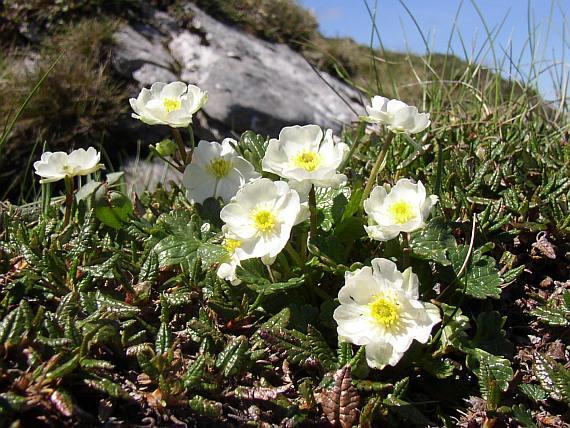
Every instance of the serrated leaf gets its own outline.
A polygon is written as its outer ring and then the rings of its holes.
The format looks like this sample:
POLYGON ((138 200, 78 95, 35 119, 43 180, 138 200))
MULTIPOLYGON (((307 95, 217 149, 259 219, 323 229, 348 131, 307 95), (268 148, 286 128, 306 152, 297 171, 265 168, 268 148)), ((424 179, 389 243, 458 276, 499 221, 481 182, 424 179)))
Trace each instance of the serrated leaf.
POLYGON ((169 351, 172 344, 172 334, 169 326, 167 322, 161 322, 156 338, 155 345, 155 351, 157 355, 161 355, 169 351))
POLYGON ((383 397, 380 395, 375 395, 369 399, 362 409, 360 416, 359 423, 359 427, 364 428, 371 428, 374 416, 377 411, 380 407, 383 401, 383 397))
POLYGON ((252 343, 257 343, 262 340, 259 335, 259 331, 264 330, 270 331, 275 329, 286 328, 289 322, 291 315, 291 311, 289 307, 284 308, 261 325, 252 336, 252 343))
POLYGON ((540 385, 532 384, 521 384, 517 386, 519 390, 530 399, 534 401, 535 403, 546 399, 549 395, 540 385))
POLYGON ((199 355, 193 363, 189 365, 186 372, 183 377, 183 383, 186 389, 191 389, 196 386, 200 384, 203 378, 204 371, 206 359, 203 354, 199 355))
POLYGON ((336 367, 337 362, 335 354, 319 331, 311 325, 309 324, 307 328, 307 337, 308 343, 312 349, 312 354, 322 365, 325 370, 331 370, 336 367))
POLYGON ((240 336, 234 338, 218 355, 216 362, 216 367, 221 370, 223 374, 227 377, 234 375, 240 372, 247 360, 246 352, 248 351, 248 342, 246 336, 240 336))
POLYGON ((203 397, 199 396, 195 396, 188 401, 188 405, 191 410, 197 414, 211 418, 217 418, 222 416, 222 404, 213 400, 209 400, 203 397))
POLYGON ((64 416, 70 418, 73 414, 73 402, 70 395, 65 391, 60 389, 56 389, 58 390, 53 391, 49 399, 54 405, 57 410, 64 416))
POLYGON ((7 315, 4 318, 0 324, 0 343, 3 343, 7 346, 14 346, 20 343, 25 336, 26 332, 30 331, 33 319, 33 315, 27 301, 22 300, 17 308, 12 311, 7 315))
POLYGON ((223 263, 228 257, 228 252, 222 245, 214 244, 200 244, 197 253, 200 258, 203 267, 206 269, 215 264, 223 263))
POLYGON ((534 356, 533 372, 544 390, 549 393, 551 398, 560 401, 565 401, 566 403, 570 403, 570 372, 561 364, 557 362, 549 356, 537 353, 534 356))
POLYGON ((114 398, 121 398, 127 400, 130 398, 129 394, 123 390, 121 386, 114 382, 108 379, 104 378, 96 378, 92 379, 85 379, 84 382, 90 387, 103 393, 105 393, 114 398))
POLYGON ((529 411, 522 404, 512 405, 512 413, 515 419, 520 423, 522 428, 537 428, 536 424, 535 424, 529 411))
POLYGON ((478 378, 480 388, 482 396, 487 400, 493 397, 493 384, 501 391, 506 391, 513 376, 513 371, 510 365, 510 361, 495 355, 489 353, 481 349, 476 348, 469 351, 466 361, 467 366, 478 378))
POLYGON ((432 260, 444 266, 450 265, 450 261, 447 256, 448 250, 457 247, 456 241, 449 227, 442 217, 435 217, 423 228, 411 234, 410 245, 412 249, 412 256, 422 259, 432 260))
POLYGON ((352 384, 351 377, 351 369, 350 365, 346 365, 335 372, 333 385, 331 389, 326 389, 321 392, 318 400, 326 417, 333 426, 339 426, 343 428, 350 428, 358 418, 358 406, 360 401, 360 397, 356 389, 352 384))
POLYGON ((140 310, 136 307, 119 300, 113 298, 97 290, 94 295, 97 305, 100 310, 115 314, 119 319, 126 319, 131 318, 139 314, 140 310))
POLYGON ((273 330, 260 329, 259 334, 262 339, 272 348, 280 352, 285 352, 289 361, 294 364, 306 365, 310 362, 308 361, 312 356, 312 350, 308 344, 306 335, 294 330, 288 330, 283 328, 271 329, 273 330))
POLYGON ((338 339, 337 356, 338 363, 341 367, 346 364, 352 359, 353 355, 352 344, 348 342, 344 341, 340 338, 338 339))
POLYGON ((199 229, 191 215, 185 211, 179 210, 160 217, 157 223, 166 229, 168 234, 156 244, 153 250, 158 255, 159 265, 161 267, 169 266, 184 263, 189 266, 193 263, 197 255, 197 251, 201 243, 199 239, 200 235, 199 229))
POLYGON ((562 299, 551 299, 547 301, 546 305, 538 307, 531 311, 531 315, 535 316, 540 321, 552 326, 562 326, 560 327, 570 326, 570 292, 565 292, 562 297, 562 299))
POLYGON ((303 285, 304 281, 304 276, 297 278, 292 278, 284 282, 279 282, 273 283, 262 274, 262 270, 261 263, 257 260, 244 260, 238 268, 237 266, 236 273, 239 279, 250 289, 258 293, 266 295, 270 295, 286 291, 303 285))
MULTIPOLYGON (((482 254, 487 249, 483 247, 474 251, 463 278, 458 279, 457 290, 477 299, 485 299, 489 297, 496 298, 500 298, 502 280, 499 275, 495 260, 491 257, 482 254)), ((449 250, 449 258, 456 275, 459 273, 468 253, 468 246, 461 246, 449 250)))

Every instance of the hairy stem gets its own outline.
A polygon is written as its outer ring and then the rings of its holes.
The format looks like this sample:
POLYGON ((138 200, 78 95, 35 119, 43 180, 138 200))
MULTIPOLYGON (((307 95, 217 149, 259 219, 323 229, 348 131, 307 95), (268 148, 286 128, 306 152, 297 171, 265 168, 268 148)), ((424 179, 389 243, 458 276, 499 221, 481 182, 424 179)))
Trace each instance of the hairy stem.
POLYGON ((73 198, 74 188, 73 177, 66 177, 64 178, 66 193, 64 223, 63 225, 64 229, 68 225, 70 220, 73 203, 73 198))
POLYGON ((310 239, 312 240, 316 237, 317 229, 317 214, 316 199, 315 188, 312 184, 309 194, 309 198, 310 220, 310 239))
POLYGON ((372 169, 362 196, 362 204, 367 199, 373 187, 376 182, 377 176, 383 163, 390 145, 394 137, 394 133, 390 132, 385 141, 380 152, 372 169))
POLYGON ((176 143, 178 147, 180 157, 182 166, 185 167, 187 164, 187 156, 186 151, 180 131, 176 128, 171 128, 176 143))

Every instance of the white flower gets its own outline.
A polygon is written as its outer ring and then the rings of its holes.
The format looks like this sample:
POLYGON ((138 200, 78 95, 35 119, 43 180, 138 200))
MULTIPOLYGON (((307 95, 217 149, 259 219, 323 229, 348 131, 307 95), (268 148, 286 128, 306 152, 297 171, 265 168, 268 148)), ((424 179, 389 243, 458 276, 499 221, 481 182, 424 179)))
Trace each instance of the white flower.
POLYGON ((43 178, 39 181, 43 183, 55 182, 66 177, 71 177, 81 175, 86 175, 103 167, 103 165, 99 163, 100 159, 100 153, 95 148, 91 147, 86 150, 82 148, 73 151, 69 154, 62 152, 44 152, 41 157, 40 161, 36 161, 34 164, 35 173, 43 178))
POLYGON ((423 227, 432 207, 437 203, 438 199, 435 195, 426 196, 426 191, 420 180, 417 184, 408 179, 400 179, 393 188, 378 186, 374 187, 369 198, 364 201, 364 209, 368 216, 368 226, 364 226, 370 238, 382 241, 386 241, 396 237, 401 232, 411 232, 423 227))
POLYGON ((322 187, 337 187, 346 182, 346 176, 336 172, 348 152, 348 146, 343 143, 334 144, 332 130, 327 130, 323 139, 323 133, 320 127, 315 125, 285 127, 281 131, 278 139, 270 139, 262 164, 263 170, 274 173, 288 180, 312 184, 322 187))
POLYGON ((152 84, 150 89, 143 88, 136 99, 132 97, 129 101, 131 106, 134 111, 132 117, 150 125, 159 124, 174 127, 186 127, 192 122, 192 115, 198 111, 206 102, 208 98, 207 92, 194 85, 187 85, 182 82, 173 82, 168 84, 160 82, 152 84))
POLYGON ((338 325, 337 330, 339 337, 350 343, 365 346, 367 362, 370 367, 382 368, 386 365, 394 365, 399 361, 414 339, 426 344, 433 326, 441 321, 439 310, 435 305, 419 301, 418 278, 408 267, 403 273, 397 270, 395 263, 382 257, 371 260, 372 268, 366 267, 345 274, 345 284, 340 290, 338 296, 340 306, 335 309, 333 316, 338 325))
POLYGON ((235 239, 240 241, 240 246, 234 250, 240 260, 261 257, 266 263, 270 263, 281 251, 288 242, 292 227, 296 224, 306 219, 302 214, 300 202, 298 193, 290 188, 288 184, 282 181, 274 182, 264 177, 247 184, 239 190, 231 202, 221 210, 220 217, 225 223, 227 232, 235 239))
POLYGON ((217 271, 217 277, 230 281, 232 285, 238 285, 242 282, 236 275, 236 270, 237 266, 240 266, 240 262, 239 255, 235 252, 241 245, 241 241, 235 237, 230 235, 227 230, 227 226, 223 226, 222 229, 224 236, 223 247, 228 251, 228 261, 220 264, 217 271))
POLYGON ((200 141, 193 153, 192 160, 184 171, 183 182, 187 190, 187 197, 193 203, 203 203, 208 197, 220 197, 227 203, 237 192, 239 188, 249 181, 259 178, 260 174, 255 171, 253 166, 236 152, 230 143, 235 141, 231 139, 225 139, 222 143, 214 142, 200 141))
POLYGON ((371 101, 372 106, 365 106, 369 116, 362 118, 368 122, 382 124, 386 125, 391 132, 399 133, 414 134, 422 131, 430 125, 429 113, 419 113, 417 107, 410 106, 399 100, 391 100, 387 98, 379 96, 374 96, 371 101))

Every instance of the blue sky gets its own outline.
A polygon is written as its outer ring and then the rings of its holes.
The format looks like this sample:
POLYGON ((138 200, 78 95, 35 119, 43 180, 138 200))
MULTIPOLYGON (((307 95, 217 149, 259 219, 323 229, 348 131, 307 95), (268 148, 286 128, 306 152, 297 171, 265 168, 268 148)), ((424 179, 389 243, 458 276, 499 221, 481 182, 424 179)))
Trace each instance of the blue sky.
MULTIPOLYGON (((434 52, 448 52, 448 45, 451 51, 460 57, 474 59, 491 67, 495 62, 487 40, 487 30, 496 35, 495 44, 496 56, 500 63, 507 51, 515 65, 520 66, 520 72, 507 60, 501 69, 504 76, 521 79, 521 74, 526 78, 531 72, 530 64, 534 62, 538 85, 543 96, 548 99, 555 99, 559 97, 552 78, 560 82, 561 76, 567 80, 570 70, 570 0, 402 0, 377 0, 376 21, 384 47, 389 50, 408 51, 419 54, 426 53, 426 46, 419 31, 403 5, 409 9, 427 40, 429 49, 434 52), (534 61, 529 44, 529 26, 533 35, 534 61), (485 19, 484 25, 476 8, 485 19), (531 19, 529 24, 529 6, 531 19)), ((327 36, 348 36, 361 43, 369 44, 371 36, 371 20, 363 0, 297 0, 301 5, 311 10, 319 21, 321 32, 327 36)), ((370 7, 373 11, 376 0, 367 0, 370 7)), ((374 46, 379 46, 376 38, 374 46)))

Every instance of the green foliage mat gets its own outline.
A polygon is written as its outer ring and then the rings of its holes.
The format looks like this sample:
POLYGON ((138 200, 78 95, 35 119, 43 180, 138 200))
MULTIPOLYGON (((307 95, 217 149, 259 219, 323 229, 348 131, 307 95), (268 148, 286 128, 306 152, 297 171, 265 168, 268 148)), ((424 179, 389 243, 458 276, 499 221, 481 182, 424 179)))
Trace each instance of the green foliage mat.
MULTIPOLYGON (((495 169, 487 165, 504 157, 509 145, 490 146, 488 158, 475 164, 469 184, 458 187, 468 173, 461 163, 424 159, 414 165, 420 175, 443 164, 439 214, 410 238, 410 263, 420 279, 422 298, 437 303, 444 317, 427 346, 413 345, 397 365, 380 370, 368 369, 363 349, 338 340, 332 314, 345 272, 369 263, 371 257, 401 257, 399 246, 390 242, 380 247, 364 235, 358 204, 362 193, 349 190, 317 192, 319 236, 309 243, 305 264, 286 252, 278 257, 271 277, 259 260, 244 261, 237 272, 243 283, 236 287, 216 277, 216 267, 227 258, 216 223, 220 207, 212 200, 199 209, 190 205, 181 189, 148 191, 135 199, 133 212, 128 201, 111 195, 121 174, 109 174, 107 186, 88 185, 79 193, 73 222, 63 229, 58 203, 46 207, 42 215, 35 209, 3 206, 1 213, 0 362, 0 426, 18 420, 24 425, 40 419, 54 426, 88 426, 109 422, 170 424, 182 421, 204 424, 285 423, 289 426, 312 423, 406 426, 449 425, 486 420, 534 427, 539 408, 562 423, 570 392, 567 349, 570 302, 568 283, 561 282, 569 267, 561 259, 567 251, 567 220, 552 213, 544 204, 534 213, 524 194, 529 181, 520 181, 519 187, 504 187, 506 177, 516 177, 517 163, 495 169), (548 238, 531 230, 551 228, 548 238)), ((532 194, 567 195, 568 182, 552 170, 533 186, 532 194)), ((243 135, 238 149, 256 166, 265 151, 266 139, 249 132, 243 135)), ((357 155, 349 165, 357 181, 361 165, 357 155)), ((394 148, 405 154, 406 148, 401 140, 394 148)), ((548 198, 546 203, 564 203, 565 199, 548 198)), ((540 169, 540 154, 530 160, 540 169)), ((389 162, 386 170, 400 167, 389 162)))

